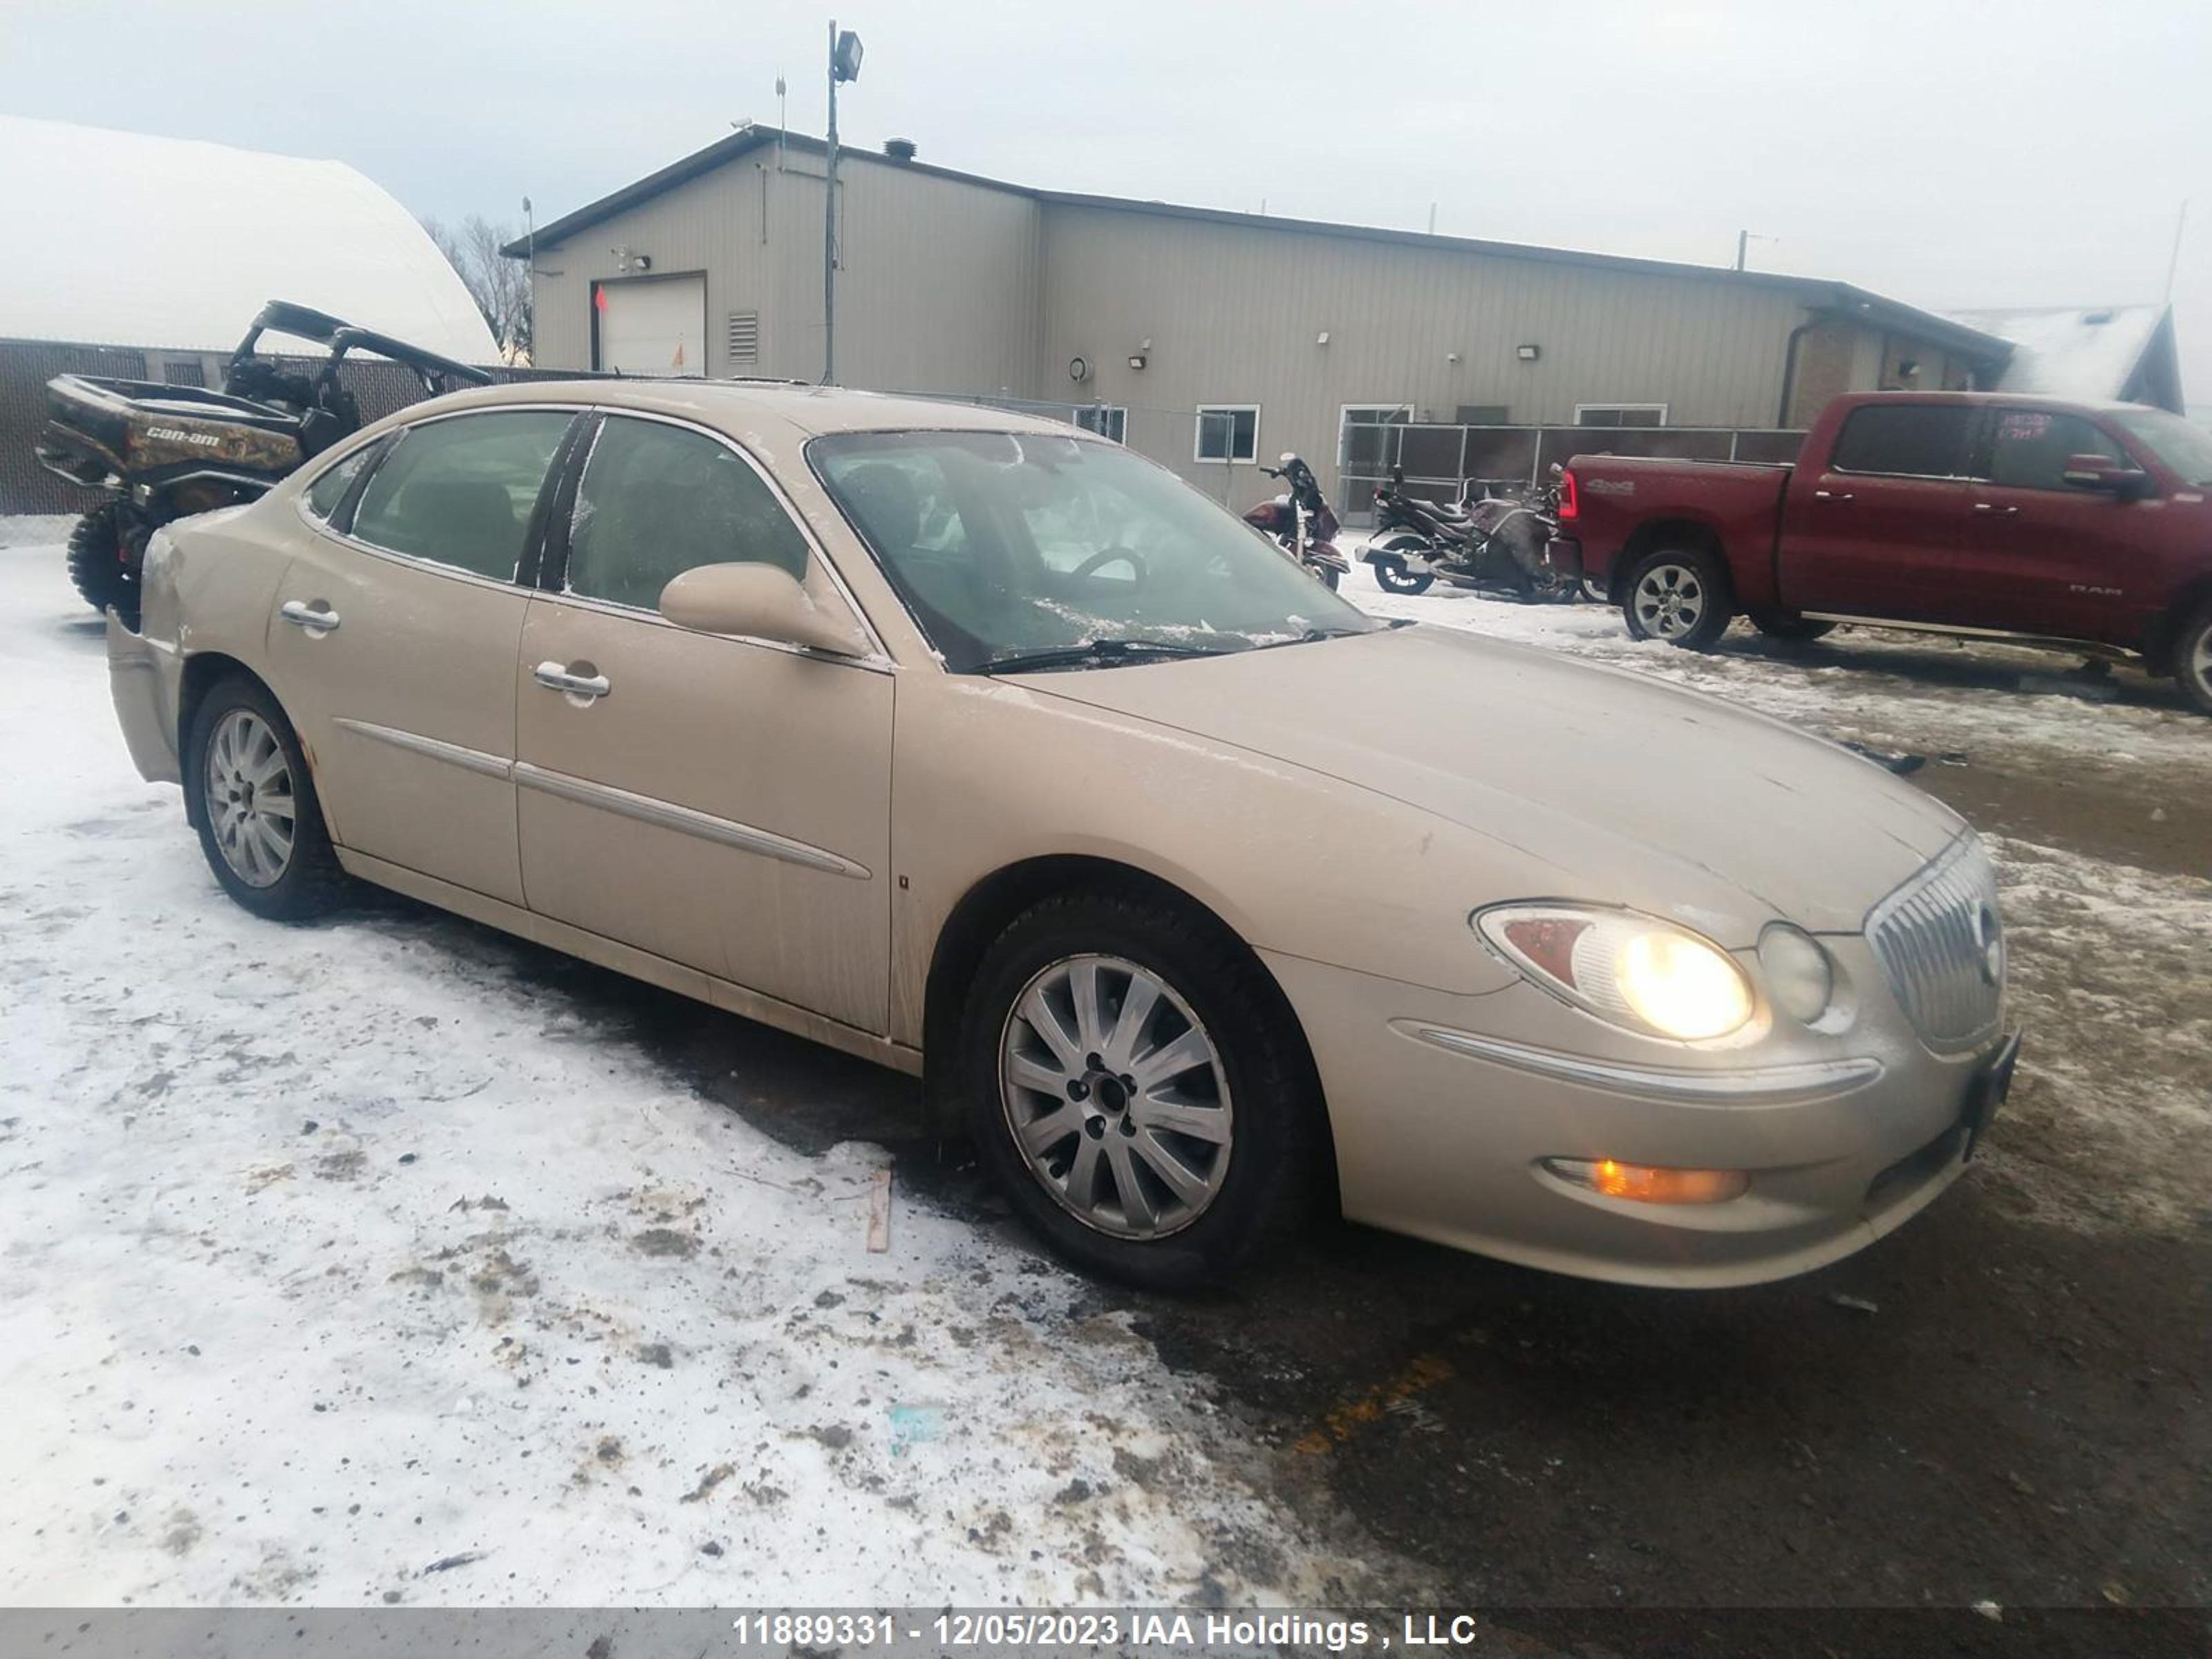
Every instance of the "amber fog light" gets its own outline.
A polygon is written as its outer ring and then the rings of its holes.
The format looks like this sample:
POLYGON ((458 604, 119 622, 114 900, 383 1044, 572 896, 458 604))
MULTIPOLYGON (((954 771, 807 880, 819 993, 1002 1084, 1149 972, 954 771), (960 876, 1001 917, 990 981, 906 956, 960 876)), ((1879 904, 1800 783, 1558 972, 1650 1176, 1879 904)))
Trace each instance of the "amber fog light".
POLYGON ((1655 1204, 1711 1204, 1734 1199, 1747 1190, 1750 1177, 1746 1171, 1662 1168, 1606 1159, 1542 1158, 1540 1166, 1554 1176, 1609 1196, 1655 1204))

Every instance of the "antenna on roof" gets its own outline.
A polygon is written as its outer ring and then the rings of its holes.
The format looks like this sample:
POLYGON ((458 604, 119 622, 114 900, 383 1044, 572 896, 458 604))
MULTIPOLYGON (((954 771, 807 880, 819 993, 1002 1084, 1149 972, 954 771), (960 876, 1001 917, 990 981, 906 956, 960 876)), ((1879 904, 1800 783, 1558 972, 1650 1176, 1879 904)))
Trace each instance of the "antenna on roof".
POLYGON ((2165 289, 2164 298, 2167 305, 2171 303, 2185 234, 2190 200, 2185 198, 2179 213, 2165 289))
POLYGON ((787 87, 785 76, 779 71, 775 82, 775 88, 778 100, 779 116, 778 120, 777 164, 779 173, 783 169, 785 137, 788 130, 787 87))

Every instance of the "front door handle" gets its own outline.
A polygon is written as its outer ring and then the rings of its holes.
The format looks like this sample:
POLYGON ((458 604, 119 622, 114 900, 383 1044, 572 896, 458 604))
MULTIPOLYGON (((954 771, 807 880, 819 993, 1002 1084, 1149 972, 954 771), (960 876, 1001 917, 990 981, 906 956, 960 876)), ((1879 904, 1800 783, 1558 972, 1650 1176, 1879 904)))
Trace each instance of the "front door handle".
POLYGON ((325 600, 317 600, 311 603, 295 600, 284 603, 280 608, 280 614, 284 620, 316 634, 335 631, 340 625, 340 617, 325 600))
POLYGON ((1847 503, 1854 499, 1853 494, 1847 492, 1838 493, 1822 489, 1814 490, 1814 499, 1818 501, 1847 503))
POLYGON ((1999 515, 2008 517, 2016 515, 2020 509, 2016 505, 2002 505, 1984 501, 1974 502, 1972 510, 1978 514, 1999 515))
POLYGON ((586 662, 568 665, 550 660, 537 665, 533 676, 538 684, 586 703, 609 696, 611 683, 586 662))

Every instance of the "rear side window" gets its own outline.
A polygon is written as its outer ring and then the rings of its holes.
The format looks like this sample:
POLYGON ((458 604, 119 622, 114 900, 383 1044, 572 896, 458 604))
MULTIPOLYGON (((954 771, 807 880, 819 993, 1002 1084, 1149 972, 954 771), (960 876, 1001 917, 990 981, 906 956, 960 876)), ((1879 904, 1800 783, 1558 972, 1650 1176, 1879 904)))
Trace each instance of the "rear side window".
POLYGON ((1876 404, 1861 407, 1848 416, 1830 462, 1834 469, 1850 472, 1926 477, 1958 477, 1966 474, 1969 434, 1975 410, 1966 405, 1876 404))
POLYGON ((803 580, 807 563, 807 544, 781 504, 750 465, 726 444, 696 432, 654 422, 609 416, 594 445, 577 489, 565 586, 570 592, 645 610, 656 610, 662 590, 672 578, 700 565, 726 562, 763 562, 803 580))
POLYGON ((355 511, 351 533, 373 545, 502 580, 514 580, 522 553, 532 509, 548 469, 573 417, 565 411, 516 410, 459 416, 410 428, 369 480, 355 511))
POLYGON ((2124 459, 2117 443, 2093 423, 2079 416, 2054 411, 2003 410, 1997 414, 1990 434, 1990 483, 1998 486, 2054 490, 2069 489, 2063 477, 2071 456, 2094 453, 2115 461, 2124 459))
POLYGON ((307 510, 318 520, 328 520, 339 506, 346 492, 380 445, 371 442, 322 473, 304 494, 307 510))

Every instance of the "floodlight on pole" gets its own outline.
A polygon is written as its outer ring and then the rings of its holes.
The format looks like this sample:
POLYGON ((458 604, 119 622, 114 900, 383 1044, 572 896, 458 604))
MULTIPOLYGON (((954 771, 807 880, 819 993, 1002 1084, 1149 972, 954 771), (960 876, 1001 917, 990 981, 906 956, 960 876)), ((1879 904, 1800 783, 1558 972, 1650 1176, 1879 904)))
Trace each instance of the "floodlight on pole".
POLYGON ((858 81, 864 51, 858 34, 849 30, 840 32, 834 19, 829 24, 828 119, 826 135, 824 257, 824 362, 822 379, 825 385, 835 381, 834 333, 836 270, 838 265, 836 179, 838 155, 836 100, 839 82, 858 81))

